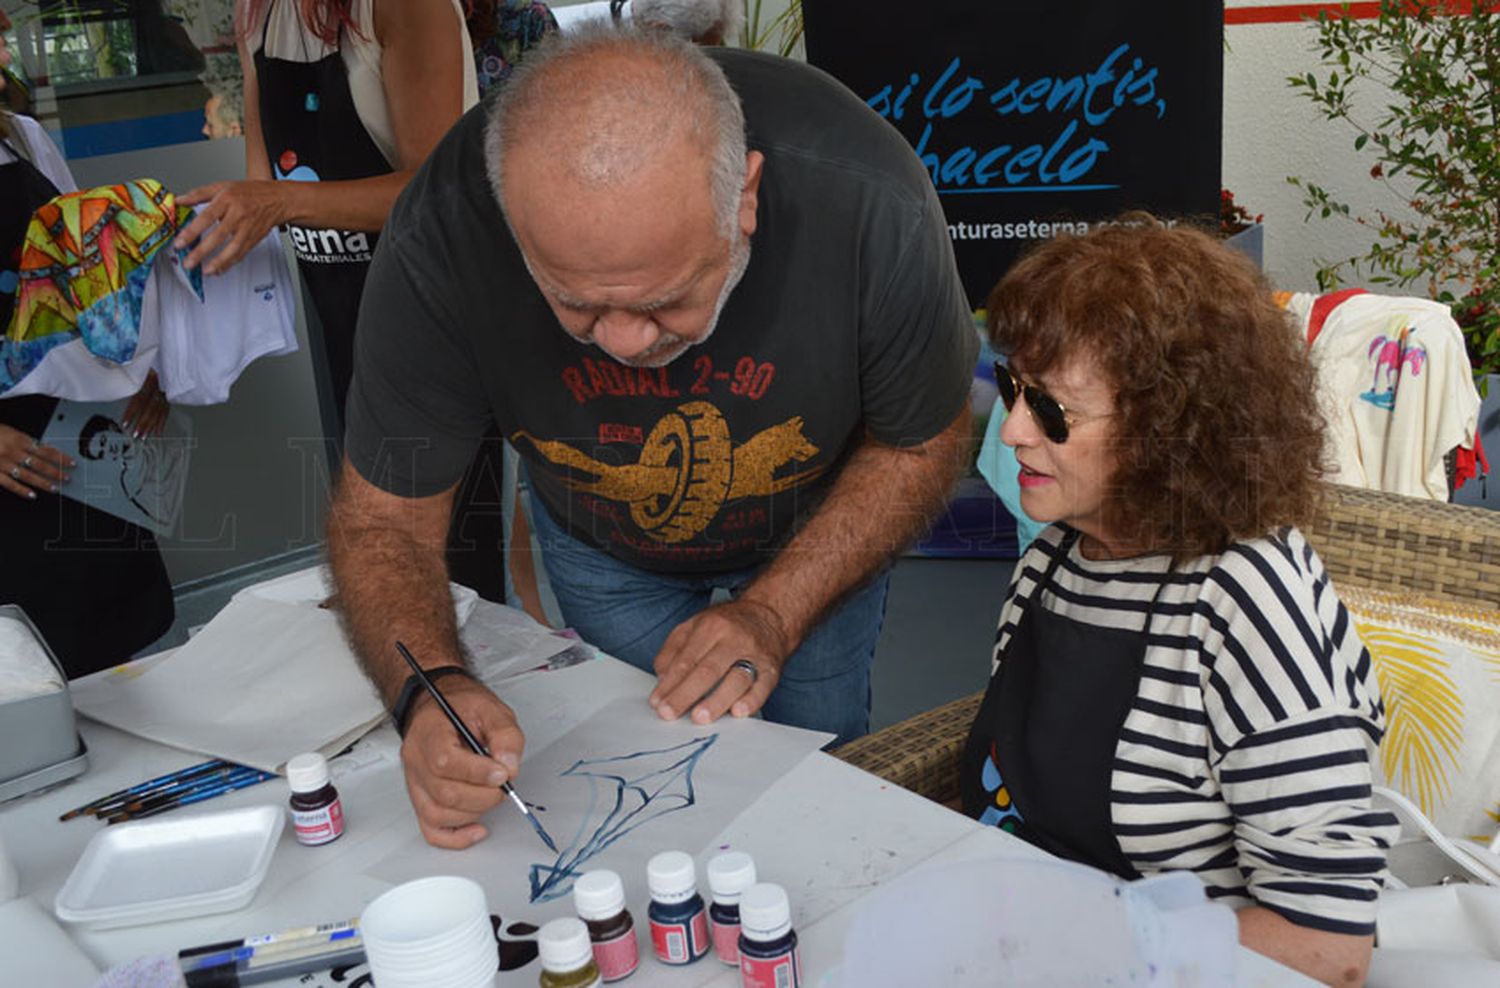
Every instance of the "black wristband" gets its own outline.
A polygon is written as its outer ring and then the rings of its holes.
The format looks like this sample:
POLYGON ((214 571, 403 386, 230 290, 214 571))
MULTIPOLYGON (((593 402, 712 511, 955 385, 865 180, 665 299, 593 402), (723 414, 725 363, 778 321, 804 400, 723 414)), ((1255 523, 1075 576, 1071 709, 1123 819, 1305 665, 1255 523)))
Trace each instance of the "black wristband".
MULTIPOLYGON (((391 709, 391 716, 398 735, 404 737, 411 708, 419 696, 427 694, 421 680, 416 674, 412 674, 405 680, 391 709)), ((429 680, 435 681, 444 676, 458 674, 474 680, 473 674, 466 667, 459 665, 445 665, 424 670, 429 680)))

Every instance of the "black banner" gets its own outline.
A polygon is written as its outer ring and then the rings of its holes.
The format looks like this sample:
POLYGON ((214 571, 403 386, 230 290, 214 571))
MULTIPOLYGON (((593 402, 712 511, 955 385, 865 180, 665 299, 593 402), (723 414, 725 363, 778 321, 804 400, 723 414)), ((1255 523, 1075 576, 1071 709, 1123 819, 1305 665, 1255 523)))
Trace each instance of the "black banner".
POLYGON ((888 0, 803 0, 808 60, 843 81, 905 135, 927 166, 943 202, 963 282, 975 308, 1025 245, 1063 229, 1078 229, 1129 209, 1147 209, 1164 218, 1191 217, 1210 222, 1217 216, 1221 157, 1223 7, 1221 0, 1136 0, 1053 0, 1047 3, 1010 3, 993 0, 932 0, 916 5, 888 0))

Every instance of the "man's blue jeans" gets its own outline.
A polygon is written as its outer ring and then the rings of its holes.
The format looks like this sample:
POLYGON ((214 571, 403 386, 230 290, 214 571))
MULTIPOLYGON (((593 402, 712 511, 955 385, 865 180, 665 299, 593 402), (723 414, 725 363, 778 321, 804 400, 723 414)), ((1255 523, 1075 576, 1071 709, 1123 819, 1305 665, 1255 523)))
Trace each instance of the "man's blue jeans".
MULTIPOLYGON (((531 521, 552 588, 566 623, 592 645, 647 672, 654 672, 654 660, 671 630, 708 606, 715 589, 737 594, 756 577, 759 567, 720 574, 681 577, 632 567, 572 537, 554 519, 535 496, 531 497, 531 521)), ((813 630, 785 664, 780 681, 761 711, 768 721, 837 734, 836 746, 868 732, 871 686, 870 667, 884 615, 890 571, 886 569, 845 601, 813 630)))

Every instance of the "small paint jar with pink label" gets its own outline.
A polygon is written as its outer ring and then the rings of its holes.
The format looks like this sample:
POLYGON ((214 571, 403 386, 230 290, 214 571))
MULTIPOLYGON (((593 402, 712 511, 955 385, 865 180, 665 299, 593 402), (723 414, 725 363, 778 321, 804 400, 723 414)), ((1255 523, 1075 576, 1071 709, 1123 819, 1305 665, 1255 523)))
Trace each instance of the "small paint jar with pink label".
POLYGON ((652 901, 647 909, 653 946, 656 955, 664 964, 683 965, 694 962, 706 954, 710 946, 706 910, 696 887, 695 866, 692 857, 680 851, 667 851, 655 855, 648 861, 647 872, 648 886, 652 901))
POLYGON ((741 901, 742 932, 739 945, 742 988, 798 988, 803 984, 797 935, 792 925, 788 898, 784 888, 770 883, 759 883, 746 890, 741 901))
POLYGON ((344 819, 342 807, 337 791, 331 782, 327 760, 319 753, 308 753, 295 756, 287 762, 286 771, 291 792, 290 813, 297 841, 305 845, 322 845, 337 839, 344 832, 344 819))
POLYGON ((738 943, 741 931, 740 902, 742 894, 757 882, 757 875, 753 860, 749 854, 731 851, 715 855, 707 865, 707 878, 712 897, 710 912, 714 950, 719 960, 731 966, 739 967, 738 943))
POLYGON ((639 950, 633 918, 626 908, 623 886, 620 876, 614 871, 601 869, 586 872, 575 882, 573 892, 575 910, 586 925, 595 963, 604 982, 612 982, 624 979, 634 972, 639 964, 639 950))

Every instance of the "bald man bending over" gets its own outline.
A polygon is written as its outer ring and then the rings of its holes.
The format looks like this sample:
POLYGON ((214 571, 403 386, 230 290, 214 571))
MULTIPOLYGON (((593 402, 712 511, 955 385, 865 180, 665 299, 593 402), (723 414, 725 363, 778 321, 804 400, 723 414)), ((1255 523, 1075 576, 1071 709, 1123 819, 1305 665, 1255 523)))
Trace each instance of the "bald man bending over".
POLYGON ((867 731, 871 660, 883 615, 890 558, 931 523, 958 472, 968 433, 967 392, 977 345, 939 204, 924 168, 900 136, 839 83, 800 63, 737 50, 703 51, 680 39, 601 25, 530 53, 495 99, 464 116, 408 185, 383 232, 361 307, 342 476, 329 527, 329 547, 347 629, 368 671, 397 716, 408 789, 426 839, 443 847, 468 847, 487 833, 479 821, 519 766, 524 736, 508 706, 464 672, 442 556, 453 492, 491 415, 522 455, 533 489, 533 522, 564 619, 594 645, 659 676, 648 700, 661 717, 707 723, 729 712, 833 732, 841 743, 867 731), (415 689, 393 644, 399 638, 429 667, 454 667, 441 686, 496 758, 469 754, 436 706, 415 689))

